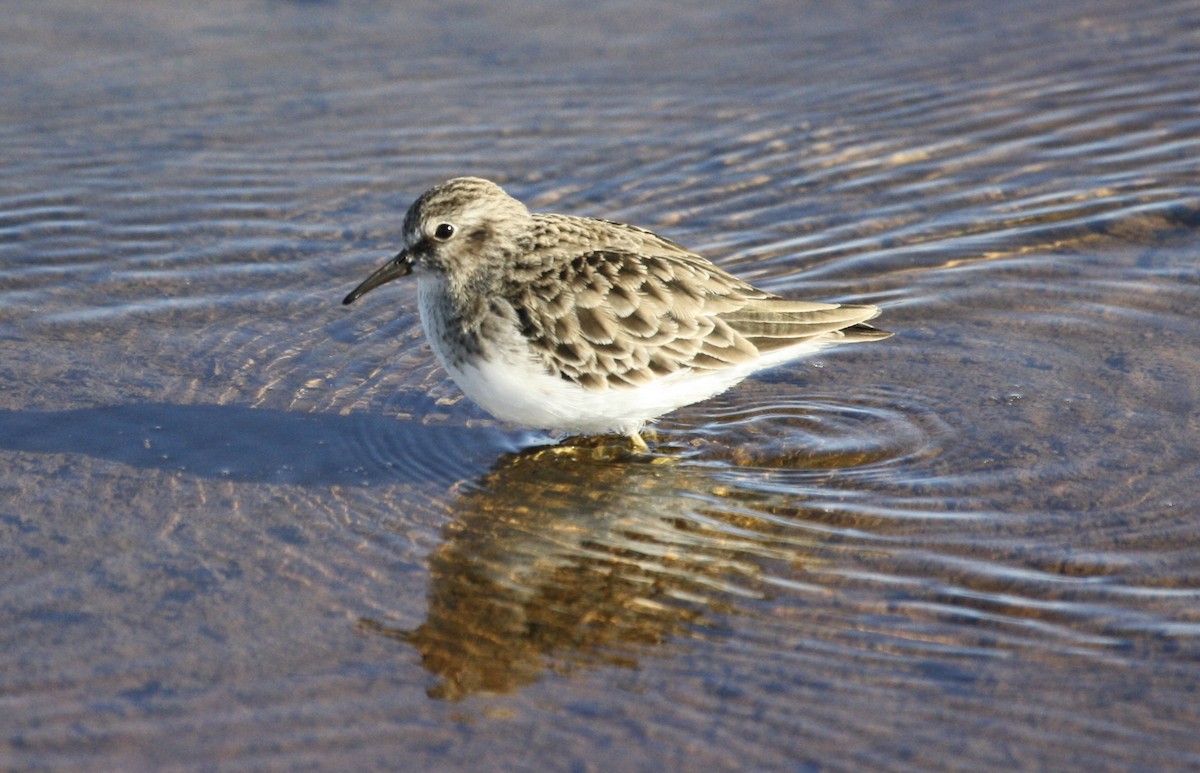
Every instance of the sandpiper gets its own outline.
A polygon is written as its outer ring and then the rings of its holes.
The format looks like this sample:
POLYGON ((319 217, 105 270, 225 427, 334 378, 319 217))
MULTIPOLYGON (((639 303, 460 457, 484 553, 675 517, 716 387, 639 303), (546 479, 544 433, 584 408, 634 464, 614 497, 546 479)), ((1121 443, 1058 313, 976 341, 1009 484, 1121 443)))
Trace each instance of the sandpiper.
POLYGON ((670 240, 634 226, 584 217, 534 213, 492 181, 463 176, 430 188, 410 206, 403 225, 404 248, 345 297, 346 305, 386 282, 413 273, 417 277, 419 310, 424 331, 436 356, 465 394, 498 419, 527 427, 583 434, 626 433, 638 449, 647 450, 639 433, 647 421, 725 391, 752 373, 832 344, 878 340, 891 334, 862 323, 880 314, 876 306, 790 300, 756 288, 670 240))

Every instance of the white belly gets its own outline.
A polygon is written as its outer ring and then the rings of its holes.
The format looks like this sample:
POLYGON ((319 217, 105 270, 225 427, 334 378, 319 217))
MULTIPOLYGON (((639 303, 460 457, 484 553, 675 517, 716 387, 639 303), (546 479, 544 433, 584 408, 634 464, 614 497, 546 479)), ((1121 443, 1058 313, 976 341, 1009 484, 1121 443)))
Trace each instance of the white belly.
POLYGON ((452 367, 443 359, 443 363, 464 393, 496 418, 525 427, 561 430, 580 433, 622 432, 626 434, 639 431, 645 423, 679 407, 706 399, 729 388, 748 374, 741 369, 702 374, 678 373, 643 386, 597 390, 584 388, 576 383, 552 376, 529 362, 480 361, 476 364, 452 367))

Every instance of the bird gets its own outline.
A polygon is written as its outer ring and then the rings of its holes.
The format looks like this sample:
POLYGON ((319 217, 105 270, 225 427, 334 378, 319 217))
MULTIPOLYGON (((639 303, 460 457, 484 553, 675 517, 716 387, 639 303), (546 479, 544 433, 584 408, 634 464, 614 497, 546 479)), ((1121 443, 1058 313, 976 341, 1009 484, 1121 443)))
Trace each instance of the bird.
POLYGON ((755 287, 673 241, 636 226, 587 217, 533 212, 494 182, 476 177, 456 177, 428 189, 407 209, 402 228, 403 249, 343 298, 347 306, 385 283, 412 274, 416 277, 419 315, 427 340, 440 363, 469 398, 497 419, 527 428, 581 435, 624 434, 639 451, 649 450, 640 433, 646 424, 674 410, 724 392, 754 372, 780 364, 829 345, 880 340, 892 334, 864 323, 881 313, 875 305, 830 303, 788 299, 755 287))

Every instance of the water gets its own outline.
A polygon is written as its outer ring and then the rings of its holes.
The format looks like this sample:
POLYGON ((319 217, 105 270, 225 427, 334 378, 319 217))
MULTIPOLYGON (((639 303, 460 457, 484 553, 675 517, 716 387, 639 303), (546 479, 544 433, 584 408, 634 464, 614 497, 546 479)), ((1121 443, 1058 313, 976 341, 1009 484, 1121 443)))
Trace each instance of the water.
POLYGON ((1200 12, 1190 3, 1095 3, 753 5, 493 5, 476 13, 378 3, 75 4, 7 3, 0 88, 0 493, 0 767, 42 769, 277 768, 600 769, 1181 769, 1200 765, 1200 420, 1200 183, 1200 12), (497 424, 459 395, 422 342, 412 286, 396 282, 347 310, 339 299, 398 246, 400 213, 429 184, 462 173, 489 175, 538 208, 624 220, 663 232, 770 290, 803 298, 879 303, 892 340, 825 351, 665 418, 649 460, 592 442, 564 455, 543 435, 497 424))

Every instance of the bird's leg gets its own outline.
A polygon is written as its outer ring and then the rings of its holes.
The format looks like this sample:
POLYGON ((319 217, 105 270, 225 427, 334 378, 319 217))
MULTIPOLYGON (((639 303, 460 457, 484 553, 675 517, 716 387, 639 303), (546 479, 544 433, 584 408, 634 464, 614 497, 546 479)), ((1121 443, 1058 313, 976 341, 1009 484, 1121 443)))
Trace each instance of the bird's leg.
POLYGON ((637 431, 631 431, 628 436, 635 450, 641 453, 647 453, 650 451, 649 447, 645 441, 637 431))

